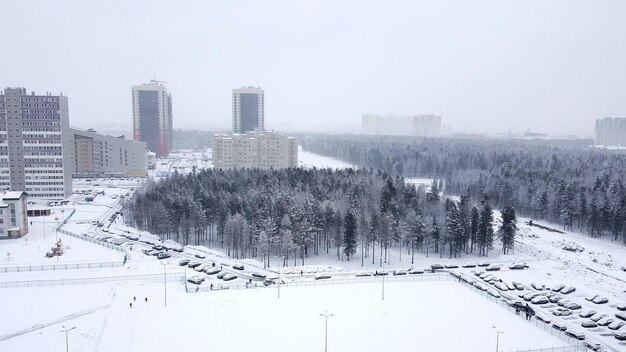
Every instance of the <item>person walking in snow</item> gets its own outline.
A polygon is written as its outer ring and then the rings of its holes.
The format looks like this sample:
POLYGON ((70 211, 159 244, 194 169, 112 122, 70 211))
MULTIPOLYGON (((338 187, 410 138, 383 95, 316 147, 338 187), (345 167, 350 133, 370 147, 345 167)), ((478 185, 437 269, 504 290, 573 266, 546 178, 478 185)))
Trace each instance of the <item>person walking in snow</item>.
POLYGON ((134 302, 136 302, 136 296, 134 296, 133 299, 134 302))
POLYGON ((147 297, 145 297, 145 301, 147 304, 148 300, 147 297))
POLYGON ((132 309, 132 301, 130 304, 130 308, 132 309))

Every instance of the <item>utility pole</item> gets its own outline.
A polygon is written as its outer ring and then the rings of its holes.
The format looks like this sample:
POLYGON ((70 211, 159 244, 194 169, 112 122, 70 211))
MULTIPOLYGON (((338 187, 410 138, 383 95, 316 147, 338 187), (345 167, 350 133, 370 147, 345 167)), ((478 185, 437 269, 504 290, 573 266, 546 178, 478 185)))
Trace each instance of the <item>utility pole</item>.
POLYGON ((384 266, 385 262, 384 262, 382 257, 381 256, 382 270, 381 274, 382 278, 382 299, 384 302, 385 298, 385 278, 386 274, 384 268, 384 266))
POLYGON ((161 262, 164 268, 164 305, 167 306, 167 284, 166 267, 168 263, 169 265, 169 262, 165 261, 166 262, 161 262))
POLYGON ((500 334, 504 334, 504 332, 500 331, 494 326, 492 326, 496 331, 497 335, 496 346, 496 352, 498 352, 499 348, 499 336, 500 334))
POLYGON ((320 317, 321 316, 325 317, 325 350, 323 351, 327 352, 328 351, 327 346, 328 326, 328 318, 334 316, 334 314, 330 314, 326 311, 325 313, 320 313, 320 317))
POLYGON ((69 329, 62 325, 62 329, 63 328, 60 332, 64 332, 65 333, 66 343, 66 352, 69 352, 68 333, 68 332, 74 329, 76 329, 76 327, 69 328, 69 329))

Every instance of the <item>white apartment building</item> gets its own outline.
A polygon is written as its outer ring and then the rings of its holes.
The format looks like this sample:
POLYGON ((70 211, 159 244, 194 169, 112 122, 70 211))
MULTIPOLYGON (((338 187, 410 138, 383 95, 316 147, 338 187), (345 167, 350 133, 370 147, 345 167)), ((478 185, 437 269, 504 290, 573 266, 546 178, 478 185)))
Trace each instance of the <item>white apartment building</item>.
POLYGON ((250 168, 268 169, 272 168, 277 169, 282 168, 297 167, 298 163, 298 144, 296 139, 283 134, 271 131, 265 131, 263 132, 248 132, 244 134, 218 134, 214 136, 212 153, 214 168, 219 169, 250 168))
POLYGON ((27 194, 22 191, 10 191, 4 193, 0 202, 0 239, 5 238, 18 238, 28 233, 27 200, 27 194))

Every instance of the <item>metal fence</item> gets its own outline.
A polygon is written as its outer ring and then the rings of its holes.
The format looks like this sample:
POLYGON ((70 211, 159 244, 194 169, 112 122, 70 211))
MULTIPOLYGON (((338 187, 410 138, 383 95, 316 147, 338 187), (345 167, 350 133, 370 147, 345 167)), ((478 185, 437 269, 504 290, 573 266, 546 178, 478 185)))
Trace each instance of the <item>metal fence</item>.
POLYGON ((79 269, 104 268, 113 267, 118 267, 124 265, 123 261, 118 261, 116 262, 99 262, 77 263, 51 264, 32 265, 24 266, 0 266, 0 273, 19 272, 44 271, 58 270, 79 269))
MULTIPOLYGON (((318 280, 314 280, 292 281, 279 284, 283 287, 316 286, 320 286, 355 283, 380 283, 383 279, 379 276, 374 277, 356 277, 334 278, 318 280)), ((242 284, 231 284, 226 282, 214 285, 213 287, 205 285, 198 285, 186 282, 186 292, 189 293, 215 291, 223 289, 231 289, 236 290, 241 289, 264 288, 276 288, 276 283, 266 287, 262 281, 251 281, 253 282, 242 284)), ((385 276, 384 280, 387 282, 403 282, 426 281, 449 281, 457 279, 446 273, 435 273, 433 274, 422 274, 394 276, 385 276)))
POLYGON ((144 274, 136 275, 114 276, 93 277, 81 278, 60 279, 40 280, 33 280, 11 281, 0 282, 0 288, 38 287, 49 286, 74 285, 85 284, 92 284, 121 281, 145 281, 158 283, 167 282, 176 282, 181 284, 185 282, 185 274, 180 272, 175 273, 161 274, 144 274))
MULTIPOLYGON (((570 337, 560 330, 553 328, 551 324, 542 322, 532 316, 531 319, 526 321, 532 324, 550 334, 569 344, 565 346, 531 350, 517 350, 520 352, 559 351, 586 351, 586 349, 578 339, 570 337)), ((483 291, 468 283, 455 277, 457 281, 482 295, 493 302, 514 313, 517 312, 515 308, 511 306, 508 302, 501 298, 494 297, 487 292, 483 291)), ((525 315, 522 311, 518 316, 521 319, 525 319, 525 315)), ((490 287, 487 289, 496 290, 490 287)), ((481 281, 475 281, 479 282, 484 285, 481 281)))

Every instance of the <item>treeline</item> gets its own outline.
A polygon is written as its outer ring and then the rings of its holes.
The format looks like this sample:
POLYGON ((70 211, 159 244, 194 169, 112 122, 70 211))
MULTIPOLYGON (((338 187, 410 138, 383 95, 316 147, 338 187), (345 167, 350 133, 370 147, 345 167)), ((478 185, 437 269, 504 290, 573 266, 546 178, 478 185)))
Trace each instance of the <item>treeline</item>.
POLYGON ((172 147, 174 150, 187 149, 201 149, 207 147, 211 147, 213 142, 213 138, 214 134, 219 132, 214 131, 194 130, 188 130, 176 129, 173 131, 172 142, 172 147))
POLYGON ((416 251, 428 255, 434 252, 439 256, 458 257, 466 253, 475 252, 486 257, 499 237, 504 253, 512 249, 516 230, 515 210, 511 207, 504 209, 500 228, 496 232, 492 207, 487 199, 475 204, 467 195, 457 200, 441 198, 439 182, 434 181, 428 189, 407 184, 403 178, 379 171, 346 169, 342 170, 293 168, 280 170, 209 170, 195 171, 184 176, 176 173, 158 183, 149 183, 143 190, 139 191, 125 204, 130 222, 139 229, 150 231, 164 239, 172 239, 184 244, 201 244, 223 248, 229 256, 238 258, 257 257, 269 266, 272 260, 282 260, 282 264, 305 264, 305 258, 323 253, 332 253, 340 260, 350 260, 359 252, 362 264, 367 260, 381 265, 387 258, 389 248, 395 248, 413 262, 416 251))
POLYGON ((454 139, 450 138, 432 139, 362 136, 317 136, 300 139, 305 150, 340 159, 360 166, 397 173, 411 177, 439 177, 445 179, 445 190, 447 194, 467 195, 474 200, 487 197, 498 209, 510 204, 522 215, 560 224, 564 229, 581 231, 594 237, 611 236, 612 240, 622 240, 626 245, 626 191, 623 181, 626 171, 626 156, 623 151, 597 150, 578 142, 564 142, 454 139))

